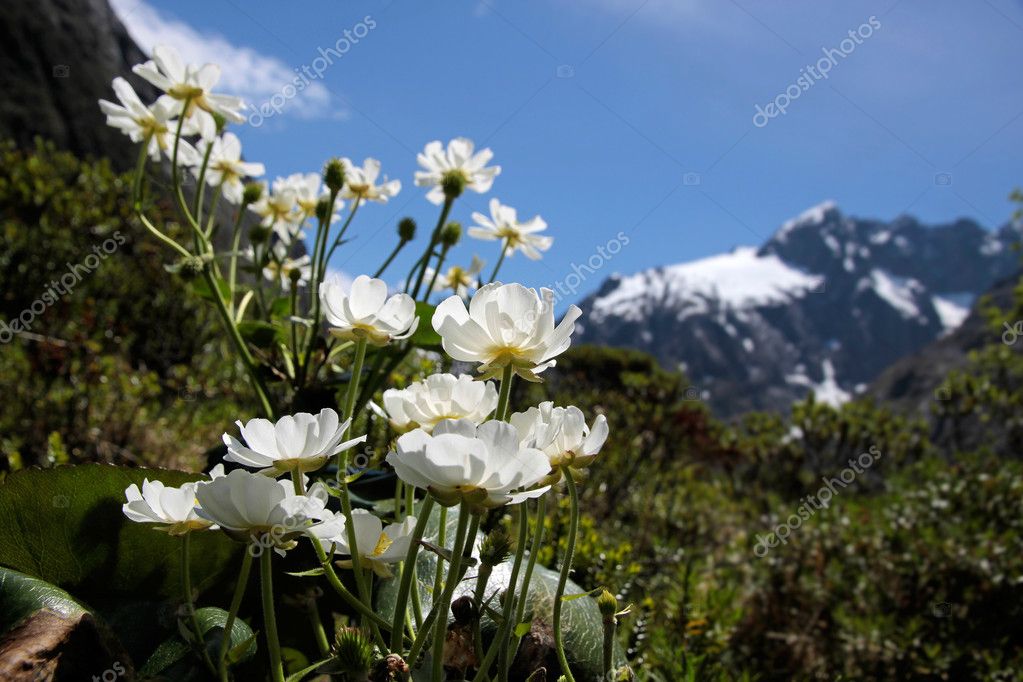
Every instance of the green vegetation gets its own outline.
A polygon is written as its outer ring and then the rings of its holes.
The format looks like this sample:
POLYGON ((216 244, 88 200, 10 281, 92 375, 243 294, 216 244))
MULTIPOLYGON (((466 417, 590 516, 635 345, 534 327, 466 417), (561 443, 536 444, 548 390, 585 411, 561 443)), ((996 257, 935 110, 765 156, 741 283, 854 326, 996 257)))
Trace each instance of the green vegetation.
MULTIPOLYGON (((581 486, 583 517, 572 578, 587 590, 605 586, 632 610, 621 618, 617 634, 639 679, 674 681, 759 679, 1014 680, 1023 662, 1023 466, 1017 456, 1023 435, 1023 358, 1000 342, 997 330, 992 343, 947 381, 950 399, 936 402, 937 416, 961 435, 951 452, 931 443, 928 424, 859 400, 837 409, 808 399, 784 415, 753 414, 734 424, 720 423, 700 401, 687 399, 685 377, 662 369, 642 353, 581 346, 564 355, 545 384, 517 384, 516 405, 548 400, 606 414, 613 434, 581 486), (864 453, 877 453, 871 465, 834 491, 825 508, 805 503, 864 453), (760 555, 756 543, 796 515, 800 520, 784 542, 760 555)), ((165 253, 130 217, 130 182, 99 162, 85 162, 41 144, 32 154, 0 148, 0 319, 10 324, 66 272, 108 239, 118 239, 115 251, 32 318, 28 332, 0 338, 0 448, 4 469, 95 461, 141 464, 196 470, 204 466, 202 455, 238 417, 259 413, 239 368, 226 364, 214 312, 163 266, 165 253)), ((110 589, 104 568, 124 562, 96 554, 79 564, 52 564, 43 577, 66 588, 65 572, 75 569, 72 583, 110 589)), ((538 559, 550 567, 565 548, 567 512, 546 515, 546 532, 556 539, 538 559)), ((66 530, 83 499, 54 504, 66 530)), ((993 327, 1023 317, 1023 309, 992 315, 993 327)), ((426 358, 414 355, 392 378, 400 379, 426 358)), ((7 567, 31 574, 37 556, 7 567)), ((220 562, 227 550, 210 548, 203 560, 220 562)), ((239 651, 248 655, 248 631, 236 634, 239 651)), ((130 528, 121 543, 152 532, 130 528)), ((155 590, 148 598, 172 601, 175 595, 155 590)), ((382 453, 388 444, 379 435, 373 449, 382 453)), ((38 494, 22 482, 18 496, 38 494)), ((14 519, 19 509, 0 508, 14 519)), ((100 476, 84 466, 82 476, 100 476)))

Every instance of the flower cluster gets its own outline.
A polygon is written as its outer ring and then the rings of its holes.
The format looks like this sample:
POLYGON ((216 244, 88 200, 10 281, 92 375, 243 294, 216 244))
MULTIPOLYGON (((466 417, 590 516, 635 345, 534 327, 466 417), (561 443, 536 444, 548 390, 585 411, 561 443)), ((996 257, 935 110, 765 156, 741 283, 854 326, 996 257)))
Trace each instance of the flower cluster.
MULTIPOLYGON (((476 530, 484 513, 517 506, 521 534, 532 506, 541 525, 546 496, 562 488, 571 498, 571 539, 578 520, 576 484, 608 438, 608 422, 599 414, 588 424, 582 410, 545 403, 512 413, 512 384, 516 377, 538 382, 569 347, 580 309, 571 305, 559 323, 555 321, 553 292, 495 280, 503 261, 517 252, 536 260, 553 244, 540 215, 522 222, 516 210, 492 198, 489 216, 473 212, 469 236, 501 245, 489 282, 482 280, 483 261, 475 255, 468 267, 444 263, 463 233, 460 222, 448 220, 463 191, 488 192, 502 168, 490 164, 494 154, 464 138, 430 142, 419 155, 414 185, 427 188, 426 199, 442 208, 437 223, 399 292, 381 276, 416 235, 416 221, 402 218, 394 251, 373 274, 360 274, 348 285, 326 272, 362 204, 387 202, 401 191, 401 182, 382 175, 380 161, 368 157, 359 165, 344 156, 327 161, 322 173, 299 173, 261 183, 247 182, 266 173, 263 164, 243 160, 240 139, 226 127, 242 121, 243 101, 214 91, 221 72, 215 65, 186 65, 172 48, 160 47, 134 72, 164 92, 155 103, 146 106, 123 78, 112 83, 119 103, 99 102, 110 123, 140 146, 134 207, 143 226, 180 258, 169 270, 203 277, 203 295, 217 307, 233 348, 265 415, 237 422, 237 431, 223 434, 225 463, 238 467, 226 474, 220 464, 206 477, 175 487, 148 480, 125 489, 124 515, 183 539, 187 605, 194 618, 188 574, 188 539, 193 532, 220 532, 248 546, 228 623, 236 618, 252 558, 259 556, 270 678, 281 682, 283 669, 273 610, 271 553, 284 554, 305 542, 319 562, 302 576, 324 576, 385 654, 416 660, 432 638, 432 679, 441 680, 446 614, 465 571, 461 563, 479 547, 476 530), (142 177, 148 160, 171 159, 173 198, 193 237, 187 247, 146 218, 142 177), (447 565, 446 580, 438 564, 430 617, 412 613, 417 554, 425 546, 447 565), (414 375, 413 352, 442 350, 454 361, 475 365, 475 373, 414 375), (229 252, 219 251, 213 237, 219 228, 217 212, 203 202, 206 187, 236 208, 229 252), (393 483, 394 491, 383 499, 357 498, 349 489, 368 468, 393 483), (390 621, 374 611, 373 580, 398 579, 397 606, 390 621), (386 456, 375 456, 369 446, 350 461, 355 447, 381 438, 377 424, 386 431, 386 456), (436 521, 458 506, 458 532, 444 539, 436 521), (311 397, 327 403, 317 414, 280 409, 311 397), (356 594, 337 576, 337 568, 352 572, 356 594), (194 196, 186 196, 182 175, 197 180, 194 196), (387 387, 397 374, 411 379, 403 388, 387 387)), ((489 652, 475 651, 476 664, 489 660, 504 680, 515 626, 513 608, 524 609, 529 584, 504 586, 498 632, 489 652)), ((560 607, 572 559, 568 551, 554 603, 554 635, 562 670, 572 680, 562 643, 560 607)), ((223 646, 218 661, 206 660, 222 680, 229 679, 230 658, 223 646)), ((481 611, 489 570, 478 575, 476 611, 481 611)), ((489 568, 510 557, 511 544, 495 554, 488 550, 489 568)), ((514 546, 514 566, 524 562, 524 542, 514 546)), ((188 637, 204 637, 194 621, 188 637)), ((328 640, 320 630, 321 655, 328 640)))

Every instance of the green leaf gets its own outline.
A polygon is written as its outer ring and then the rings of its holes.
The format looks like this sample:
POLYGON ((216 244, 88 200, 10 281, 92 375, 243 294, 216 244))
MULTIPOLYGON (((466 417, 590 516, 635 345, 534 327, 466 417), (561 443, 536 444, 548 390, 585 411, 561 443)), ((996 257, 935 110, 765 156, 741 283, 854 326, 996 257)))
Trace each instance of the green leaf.
MULTIPOLYGON (((39 578, 94 603, 117 597, 160 599, 177 599, 180 595, 180 539, 154 529, 153 524, 132 523, 123 515, 124 491, 131 484, 141 485, 144 479, 159 480, 173 487, 201 477, 197 474, 167 470, 87 464, 77 466, 23 470, 11 474, 0 488, 0 564, 39 578)), ((195 589, 203 590, 232 566, 241 547, 217 531, 192 533, 191 568, 195 589)))
POLYGON ((65 591, 43 581, 16 571, 0 568, 0 631, 3 635, 3 668, 5 672, 41 670, 75 671, 87 679, 92 672, 100 672, 116 665, 119 674, 124 674, 127 655, 122 645, 103 622, 65 591))
POLYGON ((270 305, 270 314, 275 319, 285 319, 291 315, 291 302, 290 297, 277 297, 270 305))
POLYGON ((75 618, 87 613, 87 609, 80 604, 68 593, 46 582, 16 571, 0 568, 0 633, 6 633, 9 629, 41 609, 48 609, 67 618, 75 618))
MULTIPOLYGON (((229 614, 225 610, 214 607, 206 607, 196 610, 196 616, 199 622, 199 627, 204 636, 207 648, 213 656, 219 655, 221 641, 229 614)), ((257 649, 255 634, 249 625, 239 618, 235 618, 231 629, 229 649, 232 655, 231 662, 239 662, 247 659, 254 655, 257 649)))
POLYGON ((276 325, 262 321, 254 320, 244 320, 238 324, 238 329, 243 339, 254 346, 260 348, 270 348, 278 339, 283 332, 276 325))
POLYGON ((144 679, 158 675, 185 658, 191 650, 191 646, 179 637, 173 637, 162 642, 147 660, 139 672, 141 678, 144 679))
POLYGON ((410 338, 411 343, 417 347, 424 348, 441 347, 441 338, 437 332, 433 329, 432 320, 436 306, 430 304, 425 302, 416 302, 416 312, 419 317, 419 323, 417 329, 410 338))
MULTIPOLYGON (((211 289, 204 277, 196 277, 190 284, 194 294, 203 299, 212 302, 216 301, 214 290, 211 289)), ((228 283, 220 279, 215 280, 220 293, 222 300, 228 300, 230 293, 230 288, 228 283)))
MULTIPOLYGON (((562 616, 566 653, 577 679, 601 679, 603 628, 602 619, 594 599, 563 599, 562 616)), ((528 633, 534 619, 550 625, 558 580, 558 573, 537 564, 531 577, 527 613, 532 618, 525 626, 517 625, 516 632, 528 633)), ((420 550, 416 562, 417 578, 423 611, 428 612, 432 604, 431 596, 437 556, 434 552, 420 550)), ((376 591, 375 609, 389 622, 396 607, 398 579, 382 581, 376 591)), ((485 595, 488 599, 496 592, 505 590, 509 584, 512 559, 495 567, 487 586, 485 595)), ((446 547, 448 552, 456 532, 459 512, 457 508, 448 508, 447 513, 446 547)), ((439 509, 435 507, 423 537, 433 543, 437 543, 439 527, 439 509)), ((475 572, 471 571, 455 590, 455 598, 472 595, 475 589, 475 572)), ((481 625, 486 632, 493 632, 496 626, 490 610, 486 610, 481 625)), ((566 591, 575 597, 591 594, 569 580, 566 591)), ((615 665, 625 665, 624 653, 616 646, 615 665)))
POLYGON ((302 571, 294 572, 286 572, 287 575, 297 577, 312 577, 324 575, 325 571, 322 567, 318 567, 311 569, 302 571))

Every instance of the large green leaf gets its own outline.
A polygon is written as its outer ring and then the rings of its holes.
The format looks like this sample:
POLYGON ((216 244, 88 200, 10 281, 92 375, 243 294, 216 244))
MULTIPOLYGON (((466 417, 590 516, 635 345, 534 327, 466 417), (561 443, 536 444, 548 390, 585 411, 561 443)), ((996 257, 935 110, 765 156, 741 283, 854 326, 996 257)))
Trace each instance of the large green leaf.
POLYGON ((37 578, 12 570, 0 568, 0 651, 0 679, 28 679, 25 671, 34 671, 34 679, 94 679, 108 669, 123 675, 131 669, 129 657, 110 630, 84 606, 66 592, 37 578))
MULTIPOLYGON (((567 658, 577 679, 601 679, 603 630, 601 616, 594 600, 587 597, 563 600, 562 620, 567 658)), ((531 616, 534 622, 548 625, 552 623, 553 606, 558 582, 558 573, 537 564, 530 579, 527 619, 531 616)), ((421 550, 417 558, 417 578, 423 611, 427 614, 432 604, 432 591, 437 556, 431 551, 421 550)), ((383 582, 377 590, 375 609, 389 621, 393 617, 399 581, 395 578, 383 582)), ((512 564, 510 560, 494 568, 484 595, 486 599, 505 590, 510 582, 512 564)), ((454 597, 472 596, 476 586, 477 568, 470 568, 461 584, 456 589, 454 597)), ((445 548, 450 549, 457 529, 458 507, 447 509, 445 548)), ((423 538, 434 543, 438 539, 440 511, 435 507, 423 538)), ((482 621, 484 636, 492 634, 496 627, 493 621, 485 616, 482 621)), ((570 580, 566 588, 566 595, 575 595, 586 591, 570 580)), ((616 665, 625 665, 624 653, 616 649, 616 665)), ((517 593, 521 590, 523 577, 520 571, 517 593)), ((491 602, 491 608, 498 601, 495 597, 491 602)), ((421 673, 417 673, 416 680, 420 679, 421 673)))
MULTIPOLYGON (((164 642, 154 651, 140 671, 140 675, 144 678, 160 675, 167 679, 204 679, 204 675, 197 664, 197 658, 190 656, 193 647, 180 636, 174 636, 164 642)), ((218 660, 221 642, 228 615, 222 608, 206 607, 196 610, 196 616, 209 654, 212 660, 218 660)), ((231 642, 227 660, 232 665, 251 658, 256 652, 257 646, 254 631, 241 619, 237 617, 232 625, 231 642)))
MULTIPOLYGON (((171 537, 147 524, 130 523, 123 514, 124 491, 132 482, 141 486, 144 479, 158 480, 175 487, 200 475, 176 471, 88 464, 50 469, 30 469, 13 473, 0 487, 0 564, 39 578, 67 590, 91 602, 120 597, 163 599, 180 596, 180 538, 171 537)), ((192 533, 191 568, 195 589, 210 585, 230 563, 240 547, 216 531, 192 533)))
POLYGON ((76 618, 87 612, 87 609, 76 601, 67 592, 36 578, 16 571, 0 568, 0 634, 6 633, 9 629, 41 609, 47 609, 67 618, 76 618))

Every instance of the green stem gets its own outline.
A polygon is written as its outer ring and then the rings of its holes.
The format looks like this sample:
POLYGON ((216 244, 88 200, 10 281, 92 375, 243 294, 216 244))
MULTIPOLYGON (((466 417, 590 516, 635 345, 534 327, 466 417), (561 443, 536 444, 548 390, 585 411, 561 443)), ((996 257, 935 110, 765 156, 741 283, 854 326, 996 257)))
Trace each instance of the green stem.
MULTIPOLYGON (((236 291, 237 273, 237 263, 239 254, 241 234, 241 224, 243 215, 248 205, 243 203, 239 209, 233 226, 232 237, 232 249, 229 264, 229 309, 233 316, 236 291)), ((253 246, 253 254, 255 258, 258 254, 253 246)), ((263 274, 257 271, 256 276, 258 279, 263 274)))
POLYGON ((212 242, 220 224, 216 220, 216 213, 222 193, 222 186, 218 186, 217 192, 211 201, 209 218, 206 224, 205 233, 206 237, 212 242))
POLYGON ((379 627, 390 628, 390 624, 377 614, 348 590, 339 579, 336 573, 319 541, 313 541, 312 544, 328 582, 335 591, 346 603, 363 617, 379 627))
POLYGON ((436 226, 432 234, 421 265, 415 286, 411 295, 413 299, 417 299, 425 274, 432 252, 439 240, 440 234, 446 221, 454 202, 455 198, 446 196, 442 210, 436 226))
POLYGON ((190 533, 186 533, 182 537, 181 566, 183 595, 191 629, 196 637, 196 641, 205 664, 215 673, 216 669, 212 662, 206 649, 202 631, 199 624, 192 596, 192 587, 190 565, 190 533))
MULTIPOLYGON (((178 153, 183 123, 186 117, 183 113, 179 118, 174 140, 172 155, 172 181, 179 210, 194 231, 197 244, 200 237, 204 237, 201 228, 188 208, 180 181, 180 173, 178 165, 178 153)), ((183 104, 183 112, 187 111, 192 100, 188 97, 183 104)))
POLYGON ((499 401, 495 413, 495 419, 501 421, 507 421, 508 415, 511 388, 514 374, 513 373, 514 368, 510 363, 504 368, 500 386, 499 401))
MULTIPOLYGON (((298 315, 298 284, 292 280, 291 285, 291 314, 293 319, 290 325, 291 327, 292 353, 295 377, 297 380, 298 376, 300 357, 300 350, 298 336, 298 324, 294 320, 298 315)), ((296 386, 296 390, 301 387, 296 386)))
POLYGON ((310 596, 307 612, 320 655, 325 658, 329 656, 330 652, 330 645, 322 622, 319 614, 317 605, 314 597, 310 596))
MULTIPOLYGON (((340 245, 343 237, 354 217, 360 205, 361 197, 357 197, 346 220, 342 226, 331 247, 323 259, 322 266, 323 273, 326 271, 326 267, 329 263, 330 259, 340 245)), ((329 222, 329 213, 328 220, 329 222)))
POLYGON ((161 241, 175 250, 181 255, 186 258, 191 258, 192 254, 186 249, 173 239, 163 233, 151 223, 145 215, 138 211, 137 216, 146 228, 156 237, 161 241))
POLYGON ((150 139, 148 138, 142 142, 133 180, 132 200, 134 210, 140 214, 142 211, 142 194, 145 168, 148 157, 148 148, 150 139))
POLYGON ((568 541, 565 556, 563 560, 553 606, 553 626, 556 652, 563 674, 568 682, 575 682, 564 651, 561 617, 563 598, 573 559, 579 520, 578 493, 570 466, 562 468, 570 499, 570 521, 568 541))
POLYGON ((270 659, 270 671, 273 682, 281 682, 285 680, 279 643, 277 625, 275 616, 272 574, 272 550, 268 547, 263 547, 260 556, 261 590, 265 636, 270 659))
POLYGON ((354 413, 355 403, 367 350, 368 342, 366 338, 360 338, 356 343, 356 351, 353 363, 352 374, 346 393, 344 405, 344 420, 352 419, 354 413))
POLYGON ((526 546, 528 529, 528 509, 526 503, 522 503, 518 505, 519 514, 518 523, 518 532, 515 556, 503 607, 502 620, 498 636, 495 642, 498 647, 499 660, 498 671, 498 681, 506 682, 508 678, 508 670, 510 663, 509 641, 517 624, 512 622, 515 612, 516 601, 515 596, 519 574, 526 546))
POLYGON ((242 565, 232 598, 219 651, 218 664, 219 674, 221 682, 228 682, 228 674, 227 655, 229 650, 234 623, 248 583, 253 557, 246 547, 242 560, 242 565))
POLYGON ((448 614, 454 591, 459 581, 463 550, 466 540, 466 536, 471 515, 467 504, 463 502, 460 507, 458 524, 455 540, 452 546, 451 562, 442 597, 438 603, 436 620, 434 624, 433 658, 432 665, 432 680, 439 682, 444 679, 443 660, 443 647, 446 636, 447 628, 448 614))
POLYGON ((203 268, 203 274, 226 329, 245 367, 265 413, 268 418, 272 418, 274 414, 269 398, 268 392, 262 379, 259 375, 256 365, 223 299, 217 282, 208 268, 203 268))
POLYGON ((528 589, 539 552, 542 545, 546 508, 546 496, 541 496, 538 501, 533 538, 529 558, 527 562, 523 580, 524 587, 520 595, 516 613, 516 623, 522 623, 524 618, 527 605, 528 589))
POLYGON ((373 276, 373 278, 379 278, 392 262, 398 254, 408 242, 407 240, 400 240, 398 244, 394 249, 389 256, 376 272, 373 276))
POLYGON ((501 254, 499 258, 495 265, 494 269, 489 279, 490 283, 494 282, 501 266, 509 250, 507 240, 502 246, 501 254))
MULTIPOLYGON (((356 582, 361 597, 364 602, 369 603, 369 591, 363 574, 353 519, 352 508, 347 479, 348 460, 349 452, 346 451, 337 455, 338 481, 341 492, 341 506, 346 522, 346 535, 356 582)), ((365 338, 360 338, 356 344, 356 353, 353 365, 352 375, 347 389, 344 406, 344 421, 352 420, 354 412, 354 405, 367 348, 368 343, 365 338)), ((349 434, 353 428, 349 426, 349 434)))
POLYGON ((400 580, 391 632, 391 649, 396 651, 399 647, 401 642, 402 624, 407 611, 411 585, 416 575, 416 564, 420 543, 433 508, 434 502, 433 498, 428 495, 423 501, 413 533, 413 539, 408 549, 402 566, 400 580))
POLYGON ((617 624, 615 616, 612 615, 604 619, 604 632, 602 653, 603 671, 603 679, 612 680, 611 673, 613 665, 613 653, 617 624))
POLYGON ((202 224, 202 208, 205 186, 205 179, 207 171, 209 159, 214 145, 210 142, 206 144, 206 150, 204 154, 200 168, 200 172, 197 178, 196 193, 193 208, 193 212, 196 216, 198 223, 202 224))
MULTIPOLYGON (((442 562, 438 560, 435 567, 435 574, 432 594, 432 598, 435 602, 442 590, 444 572, 442 562)), ((447 518, 447 507, 441 507, 439 514, 439 525, 437 543, 439 547, 444 547, 446 540, 447 518)))
POLYGON ((444 246, 439 255, 437 264, 428 286, 424 295, 424 299, 428 300, 431 294, 434 290, 434 287, 447 255, 450 247, 444 246))

